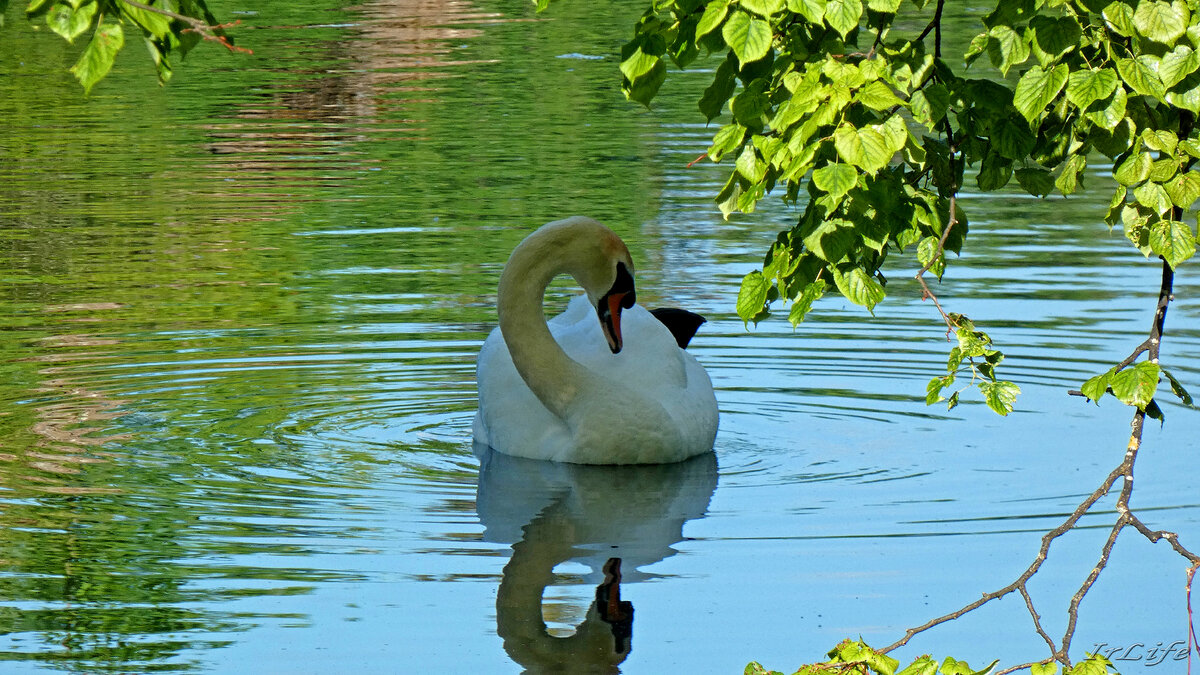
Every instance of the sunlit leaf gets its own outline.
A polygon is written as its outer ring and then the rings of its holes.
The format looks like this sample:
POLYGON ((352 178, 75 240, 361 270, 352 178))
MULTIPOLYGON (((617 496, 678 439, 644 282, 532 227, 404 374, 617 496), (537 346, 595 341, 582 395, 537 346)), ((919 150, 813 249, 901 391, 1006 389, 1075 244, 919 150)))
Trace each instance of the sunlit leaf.
POLYGON ((863 306, 870 310, 884 298, 886 294, 882 286, 864 270, 856 267, 844 274, 835 268, 831 268, 834 278, 835 284, 844 297, 856 304, 863 306))
POLYGON ((1152 224, 1149 231, 1149 243, 1152 250, 1163 257, 1173 268, 1177 268, 1180 263, 1192 257, 1196 251, 1197 240, 1189 225, 1183 222, 1174 220, 1161 220, 1152 224))
POLYGON ((736 311, 746 324, 754 319, 762 310, 767 300, 768 294, 772 286, 770 281, 762 274, 761 270, 755 270, 744 277, 736 302, 736 311))
POLYGON ((728 10, 728 0, 722 1, 712 2, 707 5, 704 12, 696 26, 695 37, 698 40, 720 26, 727 14, 728 10))
POLYGON ((1039 66, 1035 66, 1025 73, 1018 82, 1013 100, 1013 104, 1026 120, 1031 122, 1042 114, 1045 108, 1054 100, 1065 85, 1068 77, 1068 69, 1066 65, 1060 65, 1048 71, 1044 70, 1039 66))
POLYGON ((1161 99, 1165 93, 1165 88, 1158 74, 1159 60, 1152 56, 1144 54, 1132 59, 1128 58, 1120 58, 1116 60, 1116 65, 1122 80, 1133 89, 1136 93, 1154 98, 1161 99))
POLYGON ((839 155, 843 160, 861 168, 867 173, 872 174, 885 166, 890 160, 893 154, 889 149, 886 139, 877 131, 867 128, 856 128, 850 125, 843 125, 834 132, 834 145, 839 155))
POLYGON ((1114 395, 1125 404, 1144 409, 1153 397, 1156 391, 1161 368, 1157 364, 1147 361, 1143 361, 1115 373, 1109 378, 1109 385, 1114 395))
POLYGON ((1168 45, 1174 43, 1178 38, 1183 36, 1188 24, 1189 13, 1185 5, 1178 3, 1165 2, 1160 0, 1139 0, 1133 15, 1133 23, 1139 33, 1152 40, 1168 45))
POLYGON ((755 61, 765 56, 770 49, 772 40, 772 31, 768 22, 741 11, 734 11, 729 15, 722 30, 722 34, 726 42, 742 64, 755 61))
POLYGON ((863 11, 861 0, 827 0, 824 15, 825 21, 833 28, 844 37, 852 30, 857 27, 863 11))
POLYGON ((46 23, 50 29, 70 42, 84 32, 91 26, 99 5, 94 0, 79 4, 77 8, 63 2, 55 3, 46 16, 46 23))
POLYGON ((791 324, 795 326, 802 322, 811 309, 814 303, 823 296, 827 286, 824 280, 819 279, 806 285, 801 294, 794 299, 792 307, 789 313, 788 319, 791 324))
POLYGON ((1113 94, 1118 84, 1117 74, 1114 70, 1097 68, 1080 70, 1071 73, 1068 78, 1066 90, 1066 94, 1069 101, 1080 109, 1086 109, 1092 102, 1104 99, 1113 94))
POLYGON ((82 84, 86 93, 90 93, 91 88, 110 71, 117 52, 124 46, 124 35, 120 23, 106 23, 96 28, 92 38, 78 60, 70 70, 82 84))
POLYGON ((851 165, 843 163, 832 163, 813 171, 812 180, 817 188, 826 192, 836 198, 846 194, 857 182, 858 173, 851 165))

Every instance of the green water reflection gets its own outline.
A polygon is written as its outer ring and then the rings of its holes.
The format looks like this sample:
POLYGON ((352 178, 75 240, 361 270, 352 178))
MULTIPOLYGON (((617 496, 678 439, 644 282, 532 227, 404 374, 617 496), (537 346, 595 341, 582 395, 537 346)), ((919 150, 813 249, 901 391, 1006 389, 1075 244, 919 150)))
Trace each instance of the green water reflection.
MULTIPOLYGON (((778 458, 781 449, 803 458, 798 433, 778 420, 801 415, 852 423, 957 418, 921 404, 923 382, 945 363, 936 322, 902 277, 888 286, 896 301, 885 330, 835 306, 819 309, 796 337, 789 328, 765 326, 751 340, 731 311, 732 292, 775 233, 762 222, 785 223, 796 214, 777 205, 725 225, 711 206, 723 169, 685 167, 706 145, 689 90, 705 73, 674 75, 654 114, 622 101, 612 58, 644 2, 561 3, 550 19, 534 16, 527 0, 459 2, 278 2, 256 14, 231 0, 215 3, 219 16, 242 16, 252 58, 204 50, 160 90, 136 44, 125 51, 112 75, 85 100, 66 70, 73 58, 57 36, 23 29, 20 7, 10 6, 0 51, 0 406, 0 660, 88 672, 207 669, 248 631, 312 627, 333 616, 362 620, 362 589, 452 581, 495 588, 510 549, 485 539, 476 511, 477 463, 469 448, 475 350, 492 325, 494 282, 509 251, 533 225, 578 212, 606 221, 626 237, 640 266, 639 298, 693 304, 711 317, 699 351, 718 384, 725 422, 717 454, 732 483, 776 468, 774 483, 908 479, 932 474, 909 466, 823 467, 778 458)), ((971 249, 1000 263, 964 267, 945 287, 950 296, 973 297, 1000 329, 1029 347, 1010 365, 1022 386, 1072 384, 1125 347, 1119 336, 1142 329, 1142 314, 1117 281, 1138 278, 1121 235, 1096 243, 1087 227, 1100 228, 1100 190, 1070 202, 1073 212, 1038 213, 1014 195, 975 204, 971 249), (1043 358, 1065 342, 1081 349, 1047 368, 1043 358)), ((1200 355, 1197 305, 1183 301, 1178 311, 1181 356, 1200 355)), ((1193 357, 1175 372, 1197 380, 1193 357)), ((561 283, 550 294, 560 304, 570 289, 561 283)), ((888 525, 903 536, 907 520, 888 525)))

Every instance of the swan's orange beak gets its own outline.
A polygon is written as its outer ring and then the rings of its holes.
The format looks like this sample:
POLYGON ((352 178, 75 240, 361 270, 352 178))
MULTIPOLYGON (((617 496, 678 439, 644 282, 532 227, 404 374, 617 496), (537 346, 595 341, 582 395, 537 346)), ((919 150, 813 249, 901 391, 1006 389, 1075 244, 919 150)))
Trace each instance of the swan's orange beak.
POLYGON ((601 307, 598 308, 601 325, 604 335, 613 354, 619 353, 623 345, 620 322, 622 306, 626 293, 612 293, 604 297, 601 302, 601 307))

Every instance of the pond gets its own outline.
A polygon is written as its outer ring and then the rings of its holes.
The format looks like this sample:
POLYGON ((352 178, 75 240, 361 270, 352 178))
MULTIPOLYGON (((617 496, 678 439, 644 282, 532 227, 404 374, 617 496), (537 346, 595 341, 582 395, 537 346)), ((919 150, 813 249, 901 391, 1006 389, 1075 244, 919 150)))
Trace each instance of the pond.
MULTIPOLYGON (((1040 201, 1012 193, 963 196, 972 220, 968 248, 937 287, 942 303, 984 325, 1008 356, 1000 371, 1024 392, 1006 419, 971 398, 953 410, 924 404, 925 382, 945 369, 945 326, 900 265, 875 316, 830 295, 795 331, 780 316, 747 328, 732 310, 740 280, 797 212, 774 199, 725 223, 712 202, 727 168, 697 162, 711 134, 693 107, 706 72, 673 73, 652 112, 622 100, 614 56, 644 3, 564 2, 537 16, 524 0, 313 2, 238 12, 253 3, 216 2, 217 15, 244 19, 236 34, 253 57, 202 46, 161 90, 142 51, 133 45, 88 99, 65 71, 72 61, 55 35, 31 32, 10 6, 0 58, 0 452, 0 670, 274 672, 539 672, 554 661, 616 663, 623 672, 738 673, 752 659, 788 672, 851 636, 879 645, 1010 582, 1032 561, 1040 541, 1121 461, 1130 413, 1111 399, 1098 407, 1065 393, 1120 359, 1146 336, 1157 292, 1159 270, 1103 224, 1109 170, 1096 165, 1081 196, 1040 201), (709 317, 690 349, 711 373, 722 415, 715 453, 677 466, 577 468, 491 457, 484 472, 471 444, 475 353, 495 323, 495 284, 508 253, 535 226, 576 213, 610 224, 631 246, 641 303, 685 307, 709 317), (612 557, 621 558, 620 600, 632 603, 636 620, 617 623, 624 652, 599 648, 614 630, 588 613, 612 557)), ((1083 603, 1074 652, 1120 647, 1122 673, 1181 671, 1149 653, 1187 638, 1182 559, 1126 530, 1106 571, 1083 603)), ((1197 413, 1165 403, 1166 425, 1148 425, 1133 504, 1151 526, 1175 530, 1194 551, 1200 538, 1200 503, 1194 483, 1197 413)), ((1018 595, 922 635, 897 653, 1020 663, 1046 654, 1018 595)), ((1115 516, 1111 495, 1055 546, 1031 590, 1049 633, 1063 634, 1067 603, 1095 562, 1115 516)), ((1187 263, 1179 273, 1162 356, 1187 387, 1200 391, 1200 286, 1187 263)), ((560 308, 577 291, 558 281, 547 303, 560 308)))

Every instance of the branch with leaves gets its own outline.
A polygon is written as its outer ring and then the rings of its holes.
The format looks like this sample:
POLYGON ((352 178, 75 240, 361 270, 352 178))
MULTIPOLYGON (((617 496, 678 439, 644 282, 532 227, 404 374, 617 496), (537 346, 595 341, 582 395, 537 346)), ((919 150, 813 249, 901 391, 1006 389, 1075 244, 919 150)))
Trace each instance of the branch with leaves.
MULTIPOLYGON (((70 69, 87 93, 110 72, 117 53, 125 46, 126 27, 133 27, 141 33, 149 49, 160 83, 166 83, 172 75, 171 56, 177 52, 181 58, 201 40, 215 41, 232 51, 251 53, 248 49, 236 46, 224 30, 238 24, 219 24, 203 0, 150 0, 143 2, 132 0, 31 0, 25 10, 28 20, 43 20, 51 30, 71 43, 81 36, 91 35, 77 62, 70 69)), ((0 16, 8 4, 8 0, 0 0, 0 16)))
MULTIPOLYGON (((707 121, 722 120, 706 155, 715 163, 734 157, 733 168, 715 201, 724 216, 750 212, 772 191, 804 209, 794 226, 778 234, 761 267, 743 278, 736 309, 746 323, 765 320, 776 301, 791 302, 788 321, 798 325, 832 284, 847 300, 871 310, 886 297, 884 263, 915 251, 917 280, 955 338, 945 374, 930 381, 926 401, 956 404, 962 389, 943 397, 965 367, 990 408, 1003 415, 1012 410, 1019 388, 995 377, 1002 355, 969 318, 945 311, 924 277, 930 271, 940 279, 947 267, 946 251, 960 252, 969 227, 957 199, 969 166, 979 191, 996 191, 1013 182, 1033 196, 1071 195, 1080 188, 1091 155, 1109 157, 1116 185, 1105 222, 1121 230, 1140 253, 1162 259, 1162 284, 1150 335, 1128 358, 1083 383, 1080 393, 1097 402, 1106 392, 1135 409, 1126 456, 1110 475, 1061 525, 1046 534, 1033 563, 1017 580, 950 614, 929 621, 881 652, 851 641, 829 652, 830 661, 803 667, 799 672, 894 673, 899 664, 885 655, 914 636, 1013 592, 1020 593, 1051 656, 1002 671, 1028 669, 1036 675, 1056 673, 1060 664, 1072 674, 1105 673, 1112 665, 1098 655, 1074 664, 1068 656, 1081 602, 1106 565, 1120 532, 1131 526, 1152 542, 1164 540, 1196 570, 1200 559, 1171 532, 1152 530, 1130 510, 1133 470, 1146 417, 1164 417, 1155 397, 1162 376, 1186 407, 1193 403, 1183 386, 1158 360, 1175 269, 1194 255, 1199 241, 1187 215, 1200 195, 1200 143, 1194 119, 1200 112, 1200 8, 1186 0, 999 0, 967 48, 960 68, 942 55, 943 0, 827 0, 652 0, 620 57, 626 97, 648 106, 667 77, 667 59, 682 69, 705 53, 724 55, 697 106, 707 121), (1058 643, 1045 631, 1026 585, 1048 556, 1049 548, 1123 478, 1115 523, 1095 565, 1069 603, 1067 631, 1058 643), (985 54, 1002 77, 968 77, 964 71, 985 54), (901 26, 925 26, 909 36, 901 26)), ((939 664, 922 656, 902 673, 932 673, 939 664)), ((975 673, 965 664, 947 658, 940 673, 975 673)), ((747 673, 767 672, 753 663, 747 673)))

